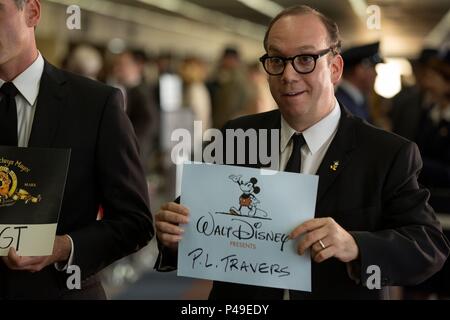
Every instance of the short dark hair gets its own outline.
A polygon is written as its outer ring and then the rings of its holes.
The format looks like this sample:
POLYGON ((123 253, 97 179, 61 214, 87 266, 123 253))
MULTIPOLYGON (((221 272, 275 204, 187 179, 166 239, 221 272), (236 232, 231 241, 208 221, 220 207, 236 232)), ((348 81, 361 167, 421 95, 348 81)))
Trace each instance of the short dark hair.
POLYGON ((333 54, 339 54, 341 47, 341 39, 339 29, 335 21, 326 16, 322 13, 315 9, 305 5, 298 5, 286 9, 279 13, 270 23, 265 34, 264 41, 264 47, 267 52, 268 46, 268 39, 269 33, 273 25, 280 19, 286 16, 291 16, 311 14, 317 16, 326 28, 328 35, 330 45, 333 49, 333 54))
POLYGON ((20 10, 23 10, 24 6, 27 1, 28 0, 14 0, 15 3, 17 8, 20 10))

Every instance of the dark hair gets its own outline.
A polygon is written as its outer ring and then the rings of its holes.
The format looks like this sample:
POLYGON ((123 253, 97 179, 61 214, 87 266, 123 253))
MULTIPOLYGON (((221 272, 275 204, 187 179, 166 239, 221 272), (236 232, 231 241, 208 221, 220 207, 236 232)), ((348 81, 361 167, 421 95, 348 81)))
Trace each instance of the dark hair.
POLYGON ((144 50, 140 49, 133 49, 135 50, 130 50, 130 52, 132 55, 134 60, 140 63, 144 64, 148 62, 149 60, 149 58, 147 54, 144 50))
POLYGON ((311 14, 317 16, 326 28, 328 35, 328 40, 330 45, 333 49, 333 54, 339 54, 341 47, 341 40, 338 26, 334 21, 317 10, 305 5, 298 5, 286 9, 279 13, 270 23, 265 34, 264 41, 264 47, 267 52, 267 44, 269 33, 273 25, 280 19, 286 16, 291 16, 311 14))
POLYGON ((19 10, 23 10, 24 6, 27 1, 28 0, 14 0, 16 6, 19 10))
POLYGON ((239 57, 239 52, 237 48, 233 47, 229 46, 231 47, 226 47, 223 52, 223 56, 230 56, 239 57))

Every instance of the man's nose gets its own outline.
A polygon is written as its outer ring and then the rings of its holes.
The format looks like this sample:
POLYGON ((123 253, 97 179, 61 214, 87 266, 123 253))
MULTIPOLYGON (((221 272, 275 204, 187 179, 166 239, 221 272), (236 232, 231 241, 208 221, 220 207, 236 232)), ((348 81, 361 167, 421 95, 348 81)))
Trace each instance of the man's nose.
POLYGON ((292 60, 286 62, 284 71, 283 72, 281 75, 281 80, 284 82, 291 82, 296 81, 299 79, 300 75, 294 68, 292 62, 293 64, 292 60))

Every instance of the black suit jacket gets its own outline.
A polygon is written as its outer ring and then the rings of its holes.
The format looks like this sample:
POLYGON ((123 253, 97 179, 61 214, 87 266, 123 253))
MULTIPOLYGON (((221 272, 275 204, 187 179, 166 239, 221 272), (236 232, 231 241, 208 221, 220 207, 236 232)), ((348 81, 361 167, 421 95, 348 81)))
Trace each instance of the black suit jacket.
MULTIPOLYGON (((70 148, 71 156, 65 191, 58 223, 57 235, 69 234, 74 242, 74 263, 80 267, 82 280, 86 280, 114 261, 145 246, 154 235, 146 182, 140 162, 136 140, 131 124, 123 109, 123 100, 119 91, 99 83, 65 72, 45 63, 31 135, 28 147, 70 148), (97 221, 97 214, 100 204, 104 210, 104 219, 97 221)), ((37 273, 10 270, 0 261, 0 296, 7 299, 24 298, 58 299, 67 293, 66 280, 67 276, 65 272, 58 272, 52 264, 37 273)))
MULTIPOLYGON (((395 135, 376 128, 351 115, 344 107, 342 113, 338 130, 318 170, 319 182, 315 217, 331 217, 339 224, 353 235, 359 248, 360 256, 358 261, 352 264, 354 270, 358 270, 358 283, 350 278, 347 269, 347 265, 333 258, 321 263, 312 262, 312 293, 290 291, 290 299, 374 299, 387 298, 386 286, 416 284, 426 279, 441 268, 449 252, 449 246, 431 207, 426 203, 430 193, 418 186, 417 179, 422 164, 419 152, 415 144, 395 135), (370 274, 366 272, 369 265, 378 265, 381 270, 381 284, 384 288, 380 290, 369 290, 365 285, 370 274), (336 171, 329 168, 336 161, 340 161, 336 171)), ((210 295, 210 299, 282 299, 284 290, 215 281, 210 295)), ((280 111, 274 111, 240 118, 229 122, 224 129, 280 129, 280 111)), ((157 266, 161 267, 165 264, 174 261, 164 261, 164 249, 157 266)))

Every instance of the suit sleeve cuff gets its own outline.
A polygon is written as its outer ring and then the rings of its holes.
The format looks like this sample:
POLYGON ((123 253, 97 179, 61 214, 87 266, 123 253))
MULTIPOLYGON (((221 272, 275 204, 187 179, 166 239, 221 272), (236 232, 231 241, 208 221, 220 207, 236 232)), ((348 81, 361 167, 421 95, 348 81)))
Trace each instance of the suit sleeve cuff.
POLYGON ((160 243, 158 239, 157 240, 157 241, 159 252, 157 259, 155 263, 154 268, 158 271, 162 272, 166 272, 173 271, 177 269, 177 252, 174 252, 169 249, 165 247, 160 243))

